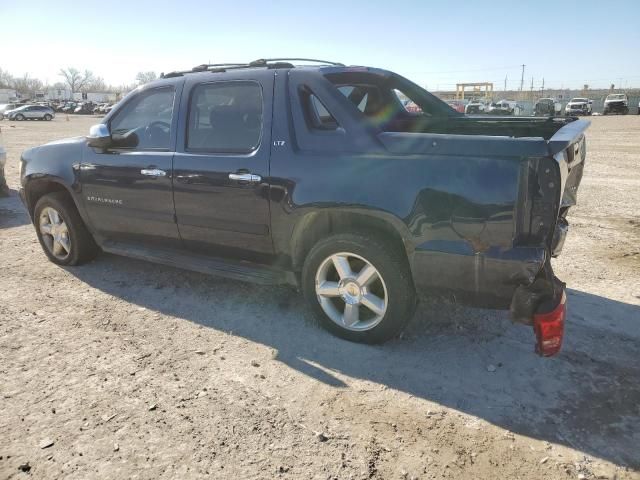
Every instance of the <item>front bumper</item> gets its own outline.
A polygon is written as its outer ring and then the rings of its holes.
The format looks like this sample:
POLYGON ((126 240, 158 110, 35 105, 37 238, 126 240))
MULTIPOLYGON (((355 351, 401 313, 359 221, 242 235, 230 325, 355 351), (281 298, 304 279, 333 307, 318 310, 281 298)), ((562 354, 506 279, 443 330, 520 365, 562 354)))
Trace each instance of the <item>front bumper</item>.
POLYGON ((620 104, 605 104, 604 106, 604 110, 608 112, 625 113, 627 113, 629 109, 628 105, 620 104))

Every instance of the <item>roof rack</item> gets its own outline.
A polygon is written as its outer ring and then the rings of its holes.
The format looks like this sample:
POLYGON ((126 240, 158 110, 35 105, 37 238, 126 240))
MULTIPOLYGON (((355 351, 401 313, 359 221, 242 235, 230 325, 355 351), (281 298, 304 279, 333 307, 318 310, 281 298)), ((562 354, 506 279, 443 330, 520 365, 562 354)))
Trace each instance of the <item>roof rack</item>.
POLYGON ((191 70, 177 71, 173 71, 166 74, 162 73, 160 78, 169 78, 181 76, 188 73, 204 72, 208 71, 217 73, 233 69, 254 68, 258 67, 273 68, 295 68, 294 62, 305 62, 316 63, 324 65, 341 66, 345 65, 341 63, 317 59, 303 58, 270 58, 268 59, 259 59, 246 63, 231 63, 203 64, 195 66, 191 70))
POLYGON ((316 59, 304 58, 270 58, 268 59, 261 59, 255 60, 249 63, 250 66, 264 66, 271 62, 308 62, 318 63, 320 64, 338 66, 344 66, 344 64, 336 62, 329 61, 316 59))

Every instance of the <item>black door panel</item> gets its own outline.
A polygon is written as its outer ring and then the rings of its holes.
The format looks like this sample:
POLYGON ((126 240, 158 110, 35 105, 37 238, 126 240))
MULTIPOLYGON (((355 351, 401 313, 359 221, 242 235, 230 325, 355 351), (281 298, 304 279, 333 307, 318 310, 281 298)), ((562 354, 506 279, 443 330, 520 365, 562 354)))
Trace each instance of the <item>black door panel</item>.
POLYGON ((93 231, 105 240, 132 241, 176 247, 181 245, 175 218, 172 187, 173 165, 177 126, 177 114, 181 85, 143 89, 129 97, 108 124, 114 142, 110 149, 101 149, 85 146, 81 168, 83 200, 93 231), (130 148, 117 148, 123 143, 118 141, 126 137, 130 148))
POLYGON ((272 254, 268 192, 271 110, 271 93, 273 86, 273 71, 241 72, 238 80, 206 83, 187 82, 185 86, 189 99, 181 108, 181 117, 186 119, 187 129, 179 134, 177 151, 174 160, 174 199, 179 232, 186 248, 193 251, 259 261, 272 254))
POLYGON ((154 152, 96 153, 92 148, 86 147, 81 174, 83 189, 83 200, 94 230, 104 237, 116 240, 127 240, 157 243, 178 246, 179 242, 178 230, 175 223, 171 181, 173 152, 154 152), (157 170, 165 172, 165 176, 153 176, 141 174, 143 170, 157 170))

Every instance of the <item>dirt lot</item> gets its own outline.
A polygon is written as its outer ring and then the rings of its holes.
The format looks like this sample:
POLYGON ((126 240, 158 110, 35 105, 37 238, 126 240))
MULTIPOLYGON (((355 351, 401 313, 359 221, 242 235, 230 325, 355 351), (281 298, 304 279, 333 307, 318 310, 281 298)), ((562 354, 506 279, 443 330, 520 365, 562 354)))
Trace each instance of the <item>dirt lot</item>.
POLYGON ((263 287, 200 275, 105 254, 86 266, 64 269, 47 262, 16 193, 19 151, 55 138, 85 134, 95 118, 61 116, 50 122, 0 122, 9 154, 7 174, 12 197, 0 199, 0 478, 146 479, 175 478, 408 479, 412 478, 507 479, 640 478, 640 116, 594 117, 588 138, 589 153, 578 207, 570 214, 571 228, 563 256, 555 262, 556 273, 570 286, 568 327, 565 348, 556 359, 540 359, 533 354, 533 335, 529 328, 511 325, 503 312, 468 309, 436 301, 423 302, 404 337, 380 347, 355 345, 330 336, 311 321, 298 294, 287 287, 263 287))

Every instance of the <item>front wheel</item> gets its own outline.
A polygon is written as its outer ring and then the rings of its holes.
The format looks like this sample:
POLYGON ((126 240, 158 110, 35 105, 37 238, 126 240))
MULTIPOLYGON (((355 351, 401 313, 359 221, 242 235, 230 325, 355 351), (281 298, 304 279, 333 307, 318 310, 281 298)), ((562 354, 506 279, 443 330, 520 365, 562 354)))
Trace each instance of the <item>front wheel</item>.
POLYGON ((416 305, 415 292, 407 262, 401 251, 392 244, 377 238, 356 234, 337 234, 321 241, 312 248, 304 264, 302 275, 302 285, 306 301, 324 328, 336 335, 347 340, 364 343, 381 343, 398 335, 413 314, 416 305))
POLYGON ((15 116, 15 120, 19 121, 23 121, 25 119, 24 115, 20 114, 19 114, 15 116))
POLYGON ((44 120, 46 121, 50 121, 52 120, 52 116, 49 114, 45 114, 44 116, 44 120))
POLYGON ((93 238, 87 229, 72 201, 65 192, 55 192, 43 196, 36 204, 34 211, 34 223, 39 241, 47 257, 54 263, 61 265, 78 265, 94 258, 99 250, 93 238))

